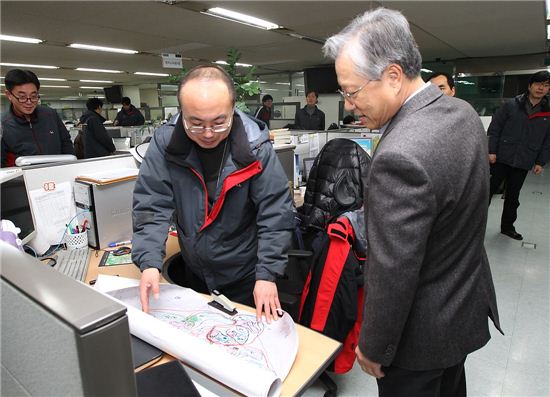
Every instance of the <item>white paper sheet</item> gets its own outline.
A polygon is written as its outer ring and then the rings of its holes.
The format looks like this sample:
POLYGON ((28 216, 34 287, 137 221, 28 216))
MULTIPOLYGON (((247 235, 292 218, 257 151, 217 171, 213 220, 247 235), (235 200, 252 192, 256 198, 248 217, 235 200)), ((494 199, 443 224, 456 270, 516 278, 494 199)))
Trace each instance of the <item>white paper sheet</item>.
MULTIPOLYGON (((298 346, 298 337, 294 323, 287 313, 280 319, 269 324, 255 321, 255 313, 240 310, 238 314, 232 316, 224 313, 207 304, 208 300, 190 289, 168 284, 161 284, 160 300, 150 299, 150 314, 146 314, 141 311, 138 286, 111 291, 109 294, 127 306, 131 333, 194 367, 239 392, 249 396, 279 396, 282 382, 286 377, 295 359, 298 346)), ((116 285, 125 286, 136 281, 122 278, 100 275, 96 283, 96 288, 102 291, 112 290, 116 285)))
POLYGON ((55 185, 55 190, 51 191, 46 191, 43 189, 37 189, 29 191, 37 235, 49 245, 59 244, 62 240, 66 228, 66 224, 69 222, 76 212, 71 185, 69 182, 63 182, 55 185))

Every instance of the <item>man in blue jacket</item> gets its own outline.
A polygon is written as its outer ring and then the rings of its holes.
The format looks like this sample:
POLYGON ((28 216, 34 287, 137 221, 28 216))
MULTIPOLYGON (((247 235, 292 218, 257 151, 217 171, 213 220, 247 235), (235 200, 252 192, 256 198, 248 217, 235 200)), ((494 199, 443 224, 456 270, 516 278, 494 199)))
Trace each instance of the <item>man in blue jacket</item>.
POLYGON ((32 71, 19 69, 12 69, 5 75, 6 96, 11 103, 8 110, 2 115, 0 128, 1 134, 1 167, 7 167, 14 166, 16 158, 20 156, 57 154, 74 154, 73 145, 68 131, 55 110, 47 107, 38 105, 40 94, 39 96, 40 83, 37 77, 32 71))
POLYGON ((550 72, 541 70, 530 77, 527 91, 504 104, 495 114, 488 129, 489 141, 489 161, 491 165, 490 196, 496 193, 502 182, 506 180, 506 189, 501 222, 501 233, 517 240, 522 240, 523 236, 515 230, 514 223, 517 218, 517 210, 520 204, 519 199, 520 192, 528 171, 532 169, 535 174, 540 174, 545 164, 550 158, 550 108, 547 96, 550 90, 550 72))
POLYGON ((275 281, 277 276, 284 274, 293 226, 293 213, 287 177, 269 140, 268 131, 264 124, 235 109, 235 92, 232 79, 224 70, 216 66, 206 65, 191 69, 181 81, 178 96, 182 111, 177 117, 156 131, 141 166, 134 193, 133 214, 134 229, 132 258, 142 271, 140 288, 142 309, 147 312, 150 292, 158 298, 160 273, 163 261, 169 225, 173 214, 176 224, 182 257, 194 280, 192 287, 202 292, 217 290, 232 300, 255 306, 258 320, 263 312, 269 322, 276 317, 280 307, 275 281))

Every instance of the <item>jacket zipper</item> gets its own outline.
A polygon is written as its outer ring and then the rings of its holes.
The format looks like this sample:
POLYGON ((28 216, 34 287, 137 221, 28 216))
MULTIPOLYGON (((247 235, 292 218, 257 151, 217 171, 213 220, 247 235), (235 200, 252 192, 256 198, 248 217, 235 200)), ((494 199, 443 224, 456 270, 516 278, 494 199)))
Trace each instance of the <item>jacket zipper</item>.
POLYGON ((29 119, 29 125, 31 129, 33 137, 34 142, 38 149, 39 153, 39 154, 43 154, 43 151, 41 146, 39 142, 36 137, 36 134, 31 121, 29 119))

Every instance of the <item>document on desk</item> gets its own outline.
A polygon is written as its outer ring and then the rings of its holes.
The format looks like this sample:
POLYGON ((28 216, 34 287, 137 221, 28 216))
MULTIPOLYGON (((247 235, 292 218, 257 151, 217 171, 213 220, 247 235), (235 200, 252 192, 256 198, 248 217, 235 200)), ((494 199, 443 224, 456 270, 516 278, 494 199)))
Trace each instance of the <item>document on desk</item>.
MULTIPOLYGON (((208 299, 190 289, 168 284, 161 284, 160 299, 150 299, 150 314, 142 313, 139 298, 139 287, 131 287, 110 291, 109 295, 122 302, 127 307, 131 333, 192 366, 244 395, 265 396, 279 396, 282 383, 288 374, 297 354, 298 344, 298 336, 295 325, 290 316, 286 312, 280 319, 269 324, 256 321, 255 313, 241 310, 236 315, 229 315, 207 304, 208 299)), ((127 286, 128 282, 120 277, 99 276, 95 287, 104 292, 115 287, 112 283, 127 286)))
POLYGON ((46 242, 48 246, 63 243, 62 239, 68 223, 75 214, 76 210, 71 186, 69 182, 55 184, 55 189, 47 191, 41 188, 29 191, 34 219, 37 232, 37 237, 46 242))
POLYGON ((90 182, 98 184, 107 184, 119 182, 123 181, 128 180, 136 179, 139 171, 139 169, 135 168, 122 168, 118 169, 80 175, 75 178, 77 180, 90 182))

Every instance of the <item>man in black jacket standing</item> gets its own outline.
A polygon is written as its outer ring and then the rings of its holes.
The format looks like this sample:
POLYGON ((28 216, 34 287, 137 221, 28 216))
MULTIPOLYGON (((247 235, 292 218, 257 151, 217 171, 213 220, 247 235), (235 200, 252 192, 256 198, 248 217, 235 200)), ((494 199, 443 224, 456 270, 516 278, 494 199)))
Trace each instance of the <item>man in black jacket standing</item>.
POLYGON ((84 158, 91 158, 107 156, 114 153, 116 149, 112 139, 103 124, 106 120, 101 114, 103 103, 99 98, 89 98, 86 104, 88 111, 81 116, 80 121, 81 124, 85 124, 84 133, 84 158))
POLYGON ((506 180, 506 189, 503 212, 501 219, 501 233, 517 240, 522 240, 523 236, 515 230, 514 223, 517 218, 517 209, 519 205, 519 195, 528 171, 532 169, 535 174, 541 174, 544 164, 550 159, 550 108, 547 96, 550 90, 550 73, 546 71, 541 71, 532 75, 529 80, 527 92, 505 103, 495 114, 488 129, 489 141, 489 161, 491 165, 490 196, 496 193, 503 180, 506 180))
POLYGON ((122 105, 122 109, 118 112, 116 117, 114 121, 114 125, 123 126, 139 126, 143 125, 145 121, 144 117, 139 110, 132 105, 129 97, 123 97, 121 100, 122 105))
POLYGON ((40 97, 39 93, 40 83, 37 77, 32 71, 19 69, 12 69, 5 75, 6 96, 11 103, 10 108, 2 115, 0 128, 1 134, 1 167, 7 167, 14 166, 16 158, 20 156, 56 154, 74 154, 73 146, 68 131, 55 110, 38 104, 40 97))

